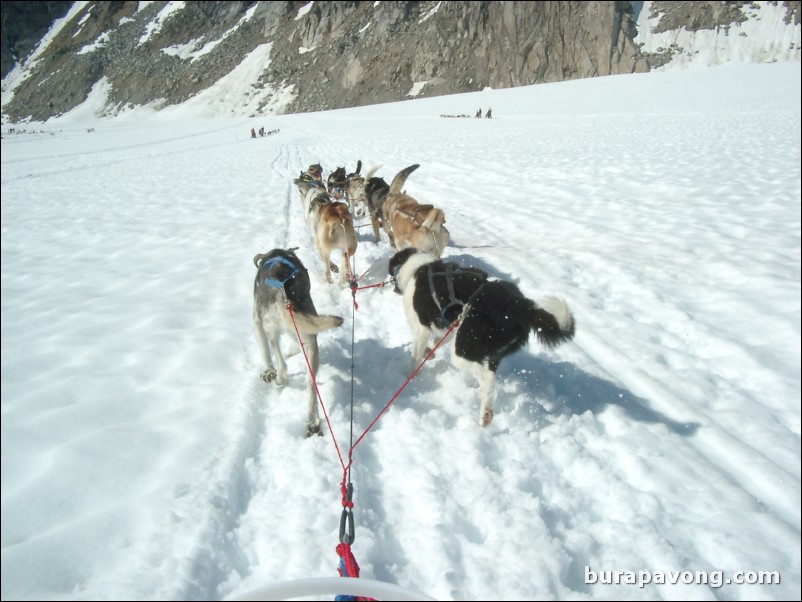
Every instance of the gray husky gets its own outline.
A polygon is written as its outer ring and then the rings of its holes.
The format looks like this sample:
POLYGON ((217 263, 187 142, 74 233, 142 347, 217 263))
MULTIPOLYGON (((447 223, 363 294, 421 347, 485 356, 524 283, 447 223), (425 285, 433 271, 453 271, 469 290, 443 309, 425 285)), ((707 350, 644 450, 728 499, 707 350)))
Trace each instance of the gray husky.
POLYGON ((311 297, 310 281, 307 270, 295 254, 294 249, 275 249, 266 254, 259 254, 254 257, 254 263, 258 270, 254 285, 254 304, 253 317, 258 345, 267 368, 261 375, 262 380, 283 385, 288 382, 287 367, 279 346, 279 339, 282 332, 299 338, 306 352, 311 370, 307 378, 307 437, 316 434, 320 435, 320 422, 313 378, 317 373, 319 365, 318 333, 341 325, 344 318, 328 315, 318 315, 311 297))

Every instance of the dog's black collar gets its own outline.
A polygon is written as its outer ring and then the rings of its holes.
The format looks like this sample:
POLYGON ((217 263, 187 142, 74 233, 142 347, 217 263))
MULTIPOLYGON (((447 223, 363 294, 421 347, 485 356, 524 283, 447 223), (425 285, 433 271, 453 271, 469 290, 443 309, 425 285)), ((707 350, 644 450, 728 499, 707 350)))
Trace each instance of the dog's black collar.
POLYGON ((399 265, 393 268, 390 275, 390 280, 394 288, 394 292, 401 294, 401 291, 398 285, 397 276, 402 266, 399 265))

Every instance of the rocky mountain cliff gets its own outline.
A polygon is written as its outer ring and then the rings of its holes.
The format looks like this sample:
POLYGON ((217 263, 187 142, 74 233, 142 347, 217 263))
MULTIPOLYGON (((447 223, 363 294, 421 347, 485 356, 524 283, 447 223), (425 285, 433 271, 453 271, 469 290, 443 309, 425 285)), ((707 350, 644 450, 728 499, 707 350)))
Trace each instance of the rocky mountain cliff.
MULTIPOLYGON (((639 24, 648 23, 653 32, 705 30, 725 31, 748 19, 761 18, 760 5, 780 6, 783 25, 799 26, 800 2, 560 2, 421 1, 417 2, 249 2, 245 1, 165 2, 4 2, 2 26, 3 116, 5 121, 43 120, 65 113, 85 101, 92 91, 105 93, 104 116, 143 104, 161 108, 189 101, 213 86, 222 86, 235 71, 240 88, 228 93, 242 97, 240 115, 316 111, 422 97, 642 71, 668 64, 682 49, 675 46, 649 51, 636 41, 639 24)), ((799 33, 786 51, 799 60, 799 33)))

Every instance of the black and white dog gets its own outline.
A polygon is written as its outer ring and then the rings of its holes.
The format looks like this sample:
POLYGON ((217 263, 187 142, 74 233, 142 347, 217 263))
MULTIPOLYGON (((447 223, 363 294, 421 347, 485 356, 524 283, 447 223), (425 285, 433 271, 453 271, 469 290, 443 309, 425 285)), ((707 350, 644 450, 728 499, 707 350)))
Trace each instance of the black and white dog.
POLYGON ((432 255, 409 248, 394 254, 389 263, 389 273, 397 293, 403 294, 405 311, 413 333, 412 354, 415 367, 423 360, 431 336, 442 337, 455 320, 459 320, 453 341, 452 361, 456 367, 475 377, 479 383, 480 409, 480 426, 488 426, 492 420, 496 370, 505 357, 521 349, 528 341, 530 333, 534 332, 538 341, 550 350, 574 338, 576 320, 563 300, 551 297, 537 303, 525 297, 516 285, 510 282, 489 279, 486 273, 476 268, 466 268, 454 263, 435 260, 432 255))
POLYGON ((311 372, 307 379, 307 437, 316 434, 321 434, 317 400, 313 379, 319 367, 318 333, 341 325, 344 318, 328 315, 318 315, 312 299, 309 275, 302 262, 294 253, 295 249, 275 249, 266 254, 259 254, 254 257, 254 263, 258 270, 255 280, 253 318, 257 341, 265 364, 267 368, 261 375, 262 380, 283 385, 288 382, 287 367, 279 345, 279 338, 282 333, 287 333, 294 337, 299 336, 308 356, 311 372), (273 357, 278 367, 274 367, 273 357))

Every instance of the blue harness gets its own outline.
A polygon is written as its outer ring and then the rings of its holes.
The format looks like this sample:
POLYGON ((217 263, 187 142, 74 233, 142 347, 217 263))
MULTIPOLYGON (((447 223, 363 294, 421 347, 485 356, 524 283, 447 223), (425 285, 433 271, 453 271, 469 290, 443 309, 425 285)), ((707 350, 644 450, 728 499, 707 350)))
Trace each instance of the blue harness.
POLYGON ((270 268, 279 264, 283 264, 290 268, 290 272, 284 280, 280 280, 273 278, 267 278, 264 282, 265 285, 273 288, 283 288, 286 283, 298 273, 298 268, 289 260, 282 256, 276 256, 266 260, 265 264, 270 268))

